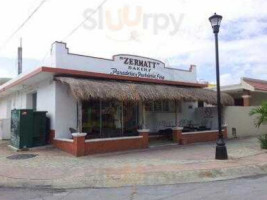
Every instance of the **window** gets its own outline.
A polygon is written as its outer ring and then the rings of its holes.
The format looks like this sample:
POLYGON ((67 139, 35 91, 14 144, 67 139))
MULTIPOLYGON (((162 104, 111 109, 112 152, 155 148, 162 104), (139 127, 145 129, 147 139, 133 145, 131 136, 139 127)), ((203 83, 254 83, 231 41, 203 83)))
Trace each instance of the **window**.
POLYGON ((85 101, 87 102, 82 102, 82 127, 83 132, 84 132, 88 133, 89 137, 98 137, 100 133, 100 102, 98 101, 85 101))
POLYGON ((124 103, 117 101, 106 101, 92 100, 90 101, 86 101, 82 102, 82 130, 87 133, 88 138, 99 138, 117 137, 131 135, 137 135, 138 123, 138 104, 133 102, 124 102, 124 103))
POLYGON ((169 112, 170 110, 170 108, 169 101, 165 101, 167 100, 163 101, 162 102, 162 111, 165 112, 169 112))
POLYGON ((153 101, 149 102, 145 102, 145 110, 151 112, 153 111, 153 101))
POLYGON ((162 101, 146 102, 145 105, 145 110, 149 112, 175 112, 175 101, 164 100, 162 101))
POLYGON ((243 106, 243 98, 235 98, 234 101, 234 105, 237 106, 243 106))
POLYGON ((32 94, 32 109, 36 110, 37 108, 37 93, 36 92, 32 94))
POLYGON ((107 102, 102 102, 102 108, 101 112, 102 118, 101 129, 101 133, 104 137, 108 137, 121 136, 122 134, 122 103, 117 101, 109 101, 107 102))
POLYGON ((198 108, 203 107, 204 107, 204 102, 202 101, 198 101, 198 108))
POLYGON ((31 109, 36 110, 37 108, 37 92, 33 92, 35 93, 31 93, 27 94, 26 99, 26 107, 27 109, 31 109))
POLYGON ((162 102, 160 101, 155 101, 154 104, 154 112, 157 112, 162 111, 162 102))

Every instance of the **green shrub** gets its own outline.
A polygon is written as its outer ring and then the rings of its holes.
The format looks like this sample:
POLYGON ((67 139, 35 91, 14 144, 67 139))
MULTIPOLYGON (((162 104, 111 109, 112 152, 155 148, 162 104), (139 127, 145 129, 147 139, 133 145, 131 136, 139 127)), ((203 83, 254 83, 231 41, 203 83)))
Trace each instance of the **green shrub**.
POLYGON ((262 149, 267 149, 267 134, 263 134, 265 135, 261 135, 259 138, 259 141, 262 149))
MULTIPOLYGON (((257 108, 252 109, 249 114, 252 116, 252 115, 256 115, 257 116, 255 122, 255 126, 259 128, 263 123, 267 122, 267 101, 266 101, 262 103, 262 105, 257 108)), ((267 134, 266 134, 259 136, 259 141, 262 149, 267 149, 267 134)))
POLYGON ((256 119, 255 124, 256 127, 260 127, 260 125, 261 125, 265 122, 267 122, 267 101, 266 101, 262 103, 261 106, 258 107, 251 110, 249 114, 252 116, 253 115, 257 115, 256 119))

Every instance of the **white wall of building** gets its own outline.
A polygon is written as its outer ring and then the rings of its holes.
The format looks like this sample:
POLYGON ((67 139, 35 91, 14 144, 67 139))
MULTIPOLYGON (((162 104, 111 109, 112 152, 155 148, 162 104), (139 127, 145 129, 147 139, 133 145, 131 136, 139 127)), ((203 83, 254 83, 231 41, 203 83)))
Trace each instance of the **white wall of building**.
POLYGON ((10 116, 11 102, 11 98, 9 97, 5 97, 0 100, 0 139, 10 139, 10 116))
POLYGON ((61 138, 71 138, 71 134, 68 128, 72 128, 77 129, 77 102, 72 95, 71 95, 67 86, 57 82, 55 83, 56 89, 56 93, 55 91, 56 97, 55 106, 56 110, 55 115, 55 127, 56 137, 61 138))
MULTIPOLYGON (((222 116, 223 118, 222 122, 223 124, 227 124, 228 136, 230 138, 235 137, 235 132, 237 137, 255 136, 258 135, 263 134, 267 134, 267 125, 263 125, 259 128, 255 128, 255 122, 256 116, 250 116, 249 113, 255 106, 244 107, 240 106, 225 106, 227 107, 223 107, 223 112, 222 116)), ((217 114, 217 107, 208 107, 204 108, 200 108, 196 109, 196 115, 198 119, 199 122, 203 122, 207 121, 208 124, 212 124, 213 129, 218 129, 217 114)))
MULTIPOLYGON (((123 64, 119 57, 124 56, 150 61, 154 59, 139 57, 141 56, 121 55, 116 56, 112 59, 106 59, 80 55, 74 54, 69 53, 65 43, 55 42, 52 46, 51 55, 50 59, 51 63, 47 63, 52 67, 69 69, 101 73, 108 74, 112 74, 114 67, 120 71, 126 72, 144 73, 140 70, 136 70, 128 69, 128 65, 123 64)), ((176 81, 192 82, 197 83, 196 68, 193 64, 190 70, 181 70, 174 68, 169 68, 165 67, 165 64, 159 61, 155 69, 151 70, 150 74, 160 74, 166 78, 163 80, 176 81)))
POLYGON ((50 119, 51 123, 51 129, 55 129, 55 82, 52 80, 45 80, 37 84, 24 88, 21 91, 15 92, 7 97, 0 98, 0 122, 3 121, 2 126, 0 125, 0 138, 6 139, 10 139, 10 127, 8 121, 10 122, 11 110, 16 109, 32 109, 32 93, 37 93, 37 111, 48 111, 47 115, 50 119), (5 138, 2 138, 4 134, 5 138))
POLYGON ((229 137, 233 137, 232 132, 233 128, 235 128, 237 137, 253 136, 263 134, 267 134, 267 125, 263 125, 259 128, 256 128, 254 123, 256 116, 249 116, 249 113, 254 106, 247 107, 229 106, 224 108, 224 116, 225 122, 228 126, 228 133, 229 137))
POLYGON ((33 90, 37 92, 37 111, 47 111, 47 117, 49 117, 50 121, 50 129, 55 129, 55 118, 56 120, 55 101, 56 85, 55 81, 51 80, 46 80, 42 82, 33 90))

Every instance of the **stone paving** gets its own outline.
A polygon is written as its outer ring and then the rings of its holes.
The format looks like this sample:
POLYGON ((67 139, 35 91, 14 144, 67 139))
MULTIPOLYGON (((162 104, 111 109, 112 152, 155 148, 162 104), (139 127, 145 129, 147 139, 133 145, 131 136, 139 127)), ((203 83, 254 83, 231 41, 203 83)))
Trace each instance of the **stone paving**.
POLYGON ((0 186, 15 187, 43 187, 66 188, 99 187, 116 187, 134 185, 154 185, 169 184, 191 182, 199 182, 215 180, 221 180, 245 176, 263 174, 267 174, 267 151, 260 148, 256 137, 241 139, 234 139, 227 141, 229 160, 225 161, 214 160, 215 148, 215 143, 206 143, 181 146, 181 145, 155 146, 147 149, 113 153, 101 154, 76 158, 68 154, 50 146, 43 148, 36 148, 23 152, 15 152, 7 147, 8 142, 0 141, 0 186), (37 156, 32 158, 19 160, 10 160, 7 157, 16 154, 36 154, 37 156))

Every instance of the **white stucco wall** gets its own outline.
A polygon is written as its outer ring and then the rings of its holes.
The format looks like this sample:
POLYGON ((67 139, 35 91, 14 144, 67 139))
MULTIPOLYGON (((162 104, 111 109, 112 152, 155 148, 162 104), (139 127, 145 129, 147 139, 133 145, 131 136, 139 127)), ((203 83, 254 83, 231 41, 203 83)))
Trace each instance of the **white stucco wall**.
MULTIPOLYGON (((249 116, 249 112, 250 112, 252 108, 255 108, 255 106, 246 107, 238 106, 225 106, 227 107, 223 107, 222 122, 223 124, 227 124, 228 136, 230 138, 234 137, 233 132, 233 128, 237 129, 236 130, 236 136, 239 137, 254 136, 262 134, 267 134, 267 125, 263 125, 259 128, 256 128, 255 125, 254 121, 256 117, 257 116, 249 116)), ((210 108, 200 108, 196 109, 196 115, 199 121, 206 121, 209 123, 211 123, 213 128, 217 129, 218 125, 217 118, 217 107, 212 107, 210 108), (206 110, 208 109, 209 111, 206 110)))
MULTIPOLYGON (((9 124, 6 121, 10 121, 11 111, 11 110, 16 109, 31 109, 32 107, 32 99, 30 95, 35 92, 37 93, 37 111, 48 111, 47 115, 50 119, 51 123, 51 129, 54 129, 55 125, 55 83, 53 80, 49 79, 50 80, 45 80, 35 85, 32 85, 28 87, 26 87, 22 90, 17 92, 15 92, 8 96, 9 97, 0 98, 0 120, 1 120, 5 121, 5 124, 9 124)), ((2 124, 2 131, 1 129, 0 131, 0 137, 1 139, 1 135, 5 135, 6 139, 10 138, 10 127, 5 127, 10 125, 3 125, 3 122, 2 124)))
POLYGON ((11 103, 11 99, 10 97, 0 98, 0 139, 10 139, 10 115, 11 103))
POLYGON ((37 111, 47 111, 47 117, 49 117, 50 121, 50 129, 55 129, 55 121, 56 117, 55 105, 55 100, 56 86, 55 81, 54 81, 50 79, 48 80, 42 81, 36 88, 35 86, 35 90, 37 93, 37 111))
POLYGON ((25 92, 21 91, 17 92, 16 92, 8 96, 0 98, 0 139, 10 139, 10 129, 11 111, 13 109, 21 109, 26 108, 26 96, 25 92))
POLYGON ((224 108, 224 115, 225 123, 228 124, 228 133, 229 137, 232 137, 232 128, 236 128, 236 131, 237 137, 253 136, 261 134, 267 134, 267 125, 264 125, 259 128, 255 128, 254 121, 256 117, 257 116, 249 116, 249 113, 254 106, 247 107, 229 106, 224 108))
POLYGON ((56 137, 61 138, 71 138, 71 134, 69 130, 70 127, 76 129, 77 127, 77 102, 74 98, 70 93, 67 86, 57 82, 55 83, 56 89, 56 97, 55 106, 56 110, 55 115, 55 129, 56 137))
MULTIPOLYGON (((52 46, 50 62, 50 66, 52 67, 69 69, 101 73, 107 74, 111 74, 114 67, 120 71, 135 72, 135 73, 142 72, 142 70, 136 70, 128 69, 128 65, 124 65, 122 61, 121 61, 119 57, 115 57, 114 60, 112 58, 110 59, 99 58, 87 56, 80 55, 69 53, 65 43, 55 42, 52 46)), ((154 70, 154 68, 148 73, 155 74, 159 74, 164 76, 166 78, 163 80, 176 81, 190 82, 197 83, 196 67, 192 64, 191 70, 181 70, 174 68, 169 68, 165 67, 165 64, 160 61, 159 66, 158 64, 154 70)), ((117 55, 120 56, 129 56, 135 58, 150 61, 154 59, 147 58, 139 56, 125 55, 117 55)))

